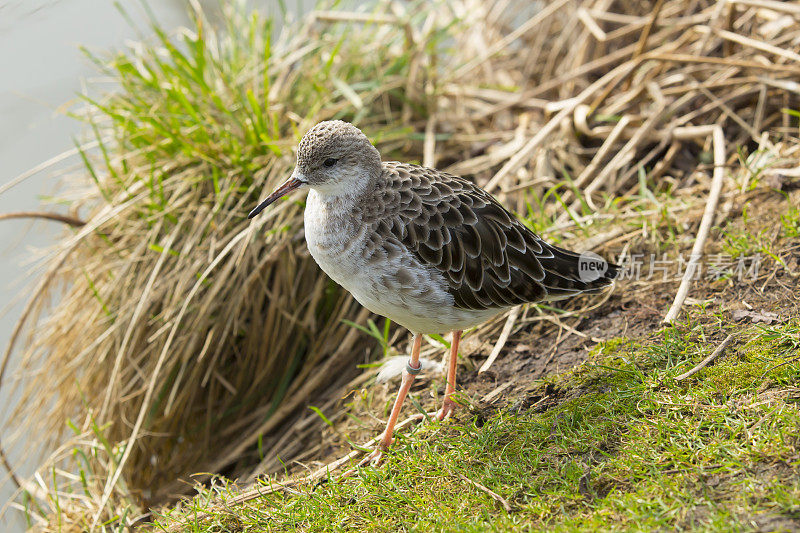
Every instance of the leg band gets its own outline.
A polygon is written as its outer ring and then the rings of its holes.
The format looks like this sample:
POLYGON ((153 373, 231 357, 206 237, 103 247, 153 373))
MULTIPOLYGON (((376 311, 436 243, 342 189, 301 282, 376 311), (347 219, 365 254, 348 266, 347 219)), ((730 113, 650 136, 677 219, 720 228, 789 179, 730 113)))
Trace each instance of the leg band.
POLYGON ((411 367, 410 359, 409 361, 406 365, 405 369, 407 373, 413 376, 417 375, 421 372, 422 368, 420 367, 422 367, 421 363, 417 363, 420 365, 416 368, 411 367))

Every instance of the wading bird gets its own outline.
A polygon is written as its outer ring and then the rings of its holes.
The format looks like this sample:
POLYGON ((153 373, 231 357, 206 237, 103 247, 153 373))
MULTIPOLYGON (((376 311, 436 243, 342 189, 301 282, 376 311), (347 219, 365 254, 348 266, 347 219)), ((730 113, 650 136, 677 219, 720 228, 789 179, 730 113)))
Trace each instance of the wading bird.
POLYGON ((618 267, 605 263, 605 269, 582 272, 580 255, 545 242, 511 214, 493 196, 466 179, 421 166, 381 160, 380 153, 357 127, 342 121, 319 122, 304 135, 298 147, 296 166, 291 177, 248 214, 250 219, 284 195, 299 189, 309 189, 304 215, 305 237, 310 253, 323 271, 368 309, 403 326, 414 334, 411 356, 403 374, 401 385, 379 445, 365 461, 377 463, 392 441, 393 430, 405 398, 420 368, 419 353, 423 334, 453 332, 443 404, 437 415, 440 420, 452 414, 458 348, 461 332, 519 304, 562 299, 607 287, 615 278, 618 267))

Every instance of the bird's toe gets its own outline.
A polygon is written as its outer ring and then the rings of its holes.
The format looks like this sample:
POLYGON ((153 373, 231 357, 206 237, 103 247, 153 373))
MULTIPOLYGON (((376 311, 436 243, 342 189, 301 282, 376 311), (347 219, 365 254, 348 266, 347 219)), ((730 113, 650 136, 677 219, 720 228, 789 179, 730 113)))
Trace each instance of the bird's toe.
POLYGON ((359 467, 371 466, 376 467, 380 465, 383 459, 384 451, 384 446, 380 445, 370 453, 362 459, 359 463, 359 467))
POLYGON ((436 418, 440 421, 446 420, 451 417, 455 409, 455 403, 446 399, 441 408, 436 413, 436 418))

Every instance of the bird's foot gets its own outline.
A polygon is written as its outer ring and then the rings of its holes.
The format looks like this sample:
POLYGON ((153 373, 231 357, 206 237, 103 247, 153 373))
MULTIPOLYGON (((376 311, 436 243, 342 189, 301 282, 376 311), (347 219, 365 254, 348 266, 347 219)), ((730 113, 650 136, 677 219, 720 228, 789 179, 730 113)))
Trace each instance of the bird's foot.
POLYGON ((356 466, 349 469, 342 474, 340 478, 348 478, 358 473, 360 468, 371 466, 375 467, 380 466, 383 459, 383 454, 387 448, 380 442, 376 448, 362 459, 356 466))
POLYGON ((443 421, 449 418, 453 413, 455 409, 456 405, 452 400, 446 399, 443 403, 442 407, 434 414, 439 421, 443 421))
POLYGON ((438 411, 433 411, 425 413, 419 413, 409 417, 416 422, 422 422, 437 416, 438 411))
POLYGON ((443 421, 449 418, 455 410, 456 406, 455 402, 447 399, 439 410, 425 413, 420 413, 410 416, 414 420, 420 422, 434 418, 440 421, 443 421))
POLYGON ((360 467, 371 466, 376 467, 380 465, 383 459, 384 452, 388 449, 388 445, 384 445, 383 443, 379 443, 377 447, 370 453, 361 460, 358 465, 360 467))

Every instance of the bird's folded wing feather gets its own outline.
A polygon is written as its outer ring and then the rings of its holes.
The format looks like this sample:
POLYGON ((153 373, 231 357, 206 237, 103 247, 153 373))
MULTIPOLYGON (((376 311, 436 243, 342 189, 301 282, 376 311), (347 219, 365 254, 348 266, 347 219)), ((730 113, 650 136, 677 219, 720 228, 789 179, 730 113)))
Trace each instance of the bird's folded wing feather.
POLYGON ((361 207, 364 222, 375 226, 391 247, 401 243, 423 263, 442 273, 457 307, 468 309, 504 308, 527 302, 562 298, 581 292, 595 290, 608 283, 585 283, 578 277, 578 255, 547 243, 526 227, 488 193, 465 179, 420 166, 394 162, 384 162, 381 178, 361 207))

